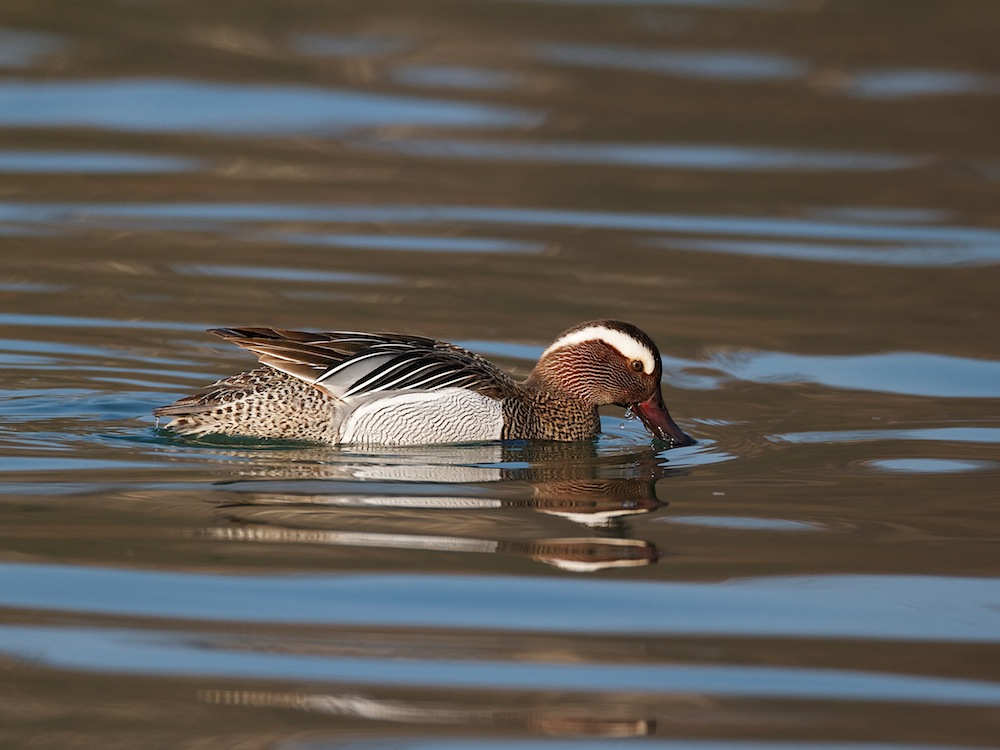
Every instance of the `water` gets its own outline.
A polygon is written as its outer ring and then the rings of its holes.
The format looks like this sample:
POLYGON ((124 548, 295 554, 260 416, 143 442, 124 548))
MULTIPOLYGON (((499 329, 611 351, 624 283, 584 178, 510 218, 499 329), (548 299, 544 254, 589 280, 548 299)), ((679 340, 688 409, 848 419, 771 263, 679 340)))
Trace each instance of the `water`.
POLYGON ((1000 746, 1000 318, 995 296, 1000 280, 1000 62, 994 49, 1000 10, 991 3, 729 0, 430 3, 372 7, 262 3, 23 5, 6 14, 0 32, 0 737, 5 745, 41 747, 507 748, 886 749, 1000 746), (522 376, 561 329, 598 316, 628 319, 648 330, 663 350, 667 405, 699 445, 664 451, 622 410, 608 409, 595 444, 330 450, 310 445, 178 439, 156 429, 152 409, 253 361, 203 329, 228 325, 409 331, 460 342, 522 376))

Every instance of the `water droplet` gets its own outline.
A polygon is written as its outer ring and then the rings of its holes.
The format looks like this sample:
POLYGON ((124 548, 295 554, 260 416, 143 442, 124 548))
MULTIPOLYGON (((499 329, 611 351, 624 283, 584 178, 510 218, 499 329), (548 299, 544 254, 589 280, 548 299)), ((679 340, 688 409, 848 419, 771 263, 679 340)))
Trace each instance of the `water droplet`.
POLYGON ((625 420, 629 420, 634 419, 635 415, 631 406, 626 408, 624 416, 625 420))

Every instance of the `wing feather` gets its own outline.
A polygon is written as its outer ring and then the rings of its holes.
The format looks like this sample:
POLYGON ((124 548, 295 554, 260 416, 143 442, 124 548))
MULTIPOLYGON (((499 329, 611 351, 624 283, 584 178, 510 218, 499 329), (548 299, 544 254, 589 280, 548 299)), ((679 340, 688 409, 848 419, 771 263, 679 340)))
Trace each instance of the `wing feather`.
POLYGON ((422 337, 397 334, 373 334, 345 331, 316 333, 268 328, 222 328, 209 331, 256 354, 262 364, 289 374, 339 399, 385 391, 414 390, 436 390, 448 387, 461 387, 495 398, 510 396, 517 389, 514 381, 505 373, 487 360, 458 346, 422 337))

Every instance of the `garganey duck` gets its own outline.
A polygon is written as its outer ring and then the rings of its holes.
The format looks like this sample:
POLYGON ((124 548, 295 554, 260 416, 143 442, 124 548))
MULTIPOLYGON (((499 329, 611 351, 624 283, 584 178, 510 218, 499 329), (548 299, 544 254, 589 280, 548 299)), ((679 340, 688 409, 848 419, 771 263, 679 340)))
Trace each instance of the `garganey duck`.
POLYGON ((660 382, 663 364, 652 338, 630 323, 612 320, 585 322, 562 333, 543 353, 527 380, 519 382, 479 355, 449 343, 411 335, 338 331, 319 333, 262 328, 222 328, 209 331, 256 354, 263 366, 219 381, 154 412, 155 416, 172 418, 166 427, 182 435, 223 435, 343 444, 408 445, 531 439, 569 441, 593 438, 600 430, 598 406, 617 405, 636 413, 651 433, 674 447, 696 442, 677 426, 664 406, 660 382))

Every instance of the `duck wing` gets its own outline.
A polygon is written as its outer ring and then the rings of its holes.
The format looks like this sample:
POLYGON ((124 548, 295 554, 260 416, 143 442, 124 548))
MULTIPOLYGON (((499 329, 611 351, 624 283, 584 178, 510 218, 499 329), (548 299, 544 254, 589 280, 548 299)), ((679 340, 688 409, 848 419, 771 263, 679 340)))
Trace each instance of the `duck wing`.
POLYGON ((461 347, 424 337, 387 333, 369 333, 338 331, 316 333, 267 328, 221 328, 208 331, 256 354, 262 364, 289 374, 339 399, 387 391, 412 390, 431 391, 454 387, 464 388, 497 399, 512 395, 517 386, 508 375, 487 360, 461 347))

